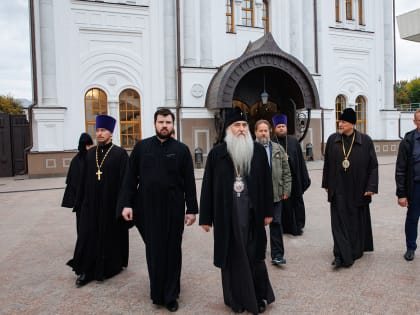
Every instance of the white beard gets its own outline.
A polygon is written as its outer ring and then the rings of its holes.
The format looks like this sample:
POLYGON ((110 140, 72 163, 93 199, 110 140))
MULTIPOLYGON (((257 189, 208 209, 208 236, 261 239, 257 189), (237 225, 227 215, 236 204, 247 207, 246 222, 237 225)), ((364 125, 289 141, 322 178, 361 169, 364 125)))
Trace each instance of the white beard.
POLYGON ((251 136, 249 132, 245 135, 234 136, 230 129, 226 129, 226 134, 225 141, 227 145, 227 149, 239 172, 241 176, 245 176, 250 174, 252 156, 253 158, 254 143, 251 136))

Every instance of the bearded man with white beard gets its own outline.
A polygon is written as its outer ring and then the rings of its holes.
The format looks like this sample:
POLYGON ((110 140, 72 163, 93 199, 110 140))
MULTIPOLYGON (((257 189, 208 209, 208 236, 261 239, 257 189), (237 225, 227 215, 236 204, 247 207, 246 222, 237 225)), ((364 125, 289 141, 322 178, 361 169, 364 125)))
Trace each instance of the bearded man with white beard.
POLYGON ((246 115, 240 108, 236 107, 226 110, 225 128, 226 132, 225 142, 214 147, 208 155, 202 184, 199 221, 200 226, 207 232, 214 226, 214 255, 213 262, 216 267, 221 268, 224 303, 237 313, 245 311, 255 314, 264 312, 267 304, 272 303, 275 299, 269 279, 265 262, 265 254, 267 242, 265 227, 272 221, 273 213, 273 196, 272 179, 267 157, 264 147, 252 141, 246 115))

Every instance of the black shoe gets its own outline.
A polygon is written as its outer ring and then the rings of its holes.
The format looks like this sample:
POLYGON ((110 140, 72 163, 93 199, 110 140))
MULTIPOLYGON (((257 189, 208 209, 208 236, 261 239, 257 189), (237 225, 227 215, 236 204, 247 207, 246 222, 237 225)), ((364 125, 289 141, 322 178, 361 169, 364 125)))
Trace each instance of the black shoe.
POLYGON ((286 264, 286 259, 283 257, 276 257, 274 258, 273 258, 271 262, 272 262, 273 265, 279 265, 286 264))
POLYGON ((260 300, 258 303, 258 312, 260 313, 264 313, 266 309, 266 304, 264 300, 260 300))
POLYGON ((242 313, 246 310, 242 307, 231 307, 232 311, 235 313, 242 313))
POLYGON ((405 260, 410 261, 412 261, 414 259, 415 255, 415 250, 409 249, 407 249, 406 253, 404 255, 405 260))
POLYGON ((79 288, 83 286, 92 281, 92 278, 86 273, 81 273, 76 280, 76 286, 79 288))
POLYGON ((173 300, 173 301, 168 302, 166 305, 167 310, 171 312, 175 312, 177 311, 179 306, 177 300, 173 300))
POLYGON ((336 270, 337 269, 343 267, 344 265, 342 260, 341 257, 336 256, 332 263, 332 264, 336 270))

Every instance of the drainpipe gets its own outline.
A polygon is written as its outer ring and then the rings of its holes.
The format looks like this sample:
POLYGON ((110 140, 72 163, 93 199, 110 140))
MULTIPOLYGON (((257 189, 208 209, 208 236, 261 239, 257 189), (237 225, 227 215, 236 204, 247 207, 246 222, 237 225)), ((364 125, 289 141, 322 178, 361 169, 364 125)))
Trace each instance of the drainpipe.
POLYGON ((324 131, 325 133, 324 128, 324 110, 325 109, 321 108, 321 140, 322 138, 321 145, 321 154, 324 158, 325 155, 324 148, 324 131))
POLYGON ((31 61, 32 71, 32 104, 28 107, 29 129, 29 144, 24 150, 24 164, 25 168, 24 170, 24 174, 28 174, 28 154, 33 146, 33 133, 32 129, 33 123, 33 108, 38 105, 38 94, 37 71, 36 49, 35 38, 35 23, 34 4, 34 0, 28 0, 29 10, 30 34, 31 61))
POLYGON ((393 98, 394 100, 394 104, 393 108, 395 108, 396 100, 396 57, 395 32, 395 0, 393 0, 393 33, 394 41, 393 39, 394 59, 393 57, 394 65, 394 86, 393 92, 394 96, 393 98))
POLYGON ((403 139, 401 131, 401 113, 400 111, 398 122, 398 135, 401 141, 403 139))
POLYGON ((176 38, 177 72, 177 91, 176 114, 176 131, 177 139, 180 140, 180 113, 180 108, 182 101, 182 81, 181 64, 180 47, 181 43, 180 38, 180 0, 176 0, 176 38))

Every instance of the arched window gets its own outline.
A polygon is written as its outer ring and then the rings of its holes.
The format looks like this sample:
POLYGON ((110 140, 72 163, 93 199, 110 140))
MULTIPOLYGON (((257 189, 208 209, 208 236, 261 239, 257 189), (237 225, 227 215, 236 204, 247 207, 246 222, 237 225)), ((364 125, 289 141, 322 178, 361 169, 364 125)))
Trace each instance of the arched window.
POLYGON ((248 26, 253 27, 254 25, 254 0, 242 0, 242 5, 241 9, 242 13, 242 25, 244 26, 248 26))
POLYGON ((235 31, 234 26, 234 10, 233 1, 235 0, 226 0, 226 32, 231 33, 232 33, 235 31))
POLYGON ((335 101, 336 119, 336 130, 338 130, 338 125, 339 117, 342 112, 346 107, 346 100, 345 96, 340 94, 340 95, 337 96, 335 101))
POLYGON ((363 0, 358 0, 358 24, 361 25, 365 25, 364 16, 363 11, 364 13, 363 2, 364 4, 363 0))
POLYGON ((364 96, 359 95, 356 99, 356 103, 355 108, 357 122, 356 120, 356 127, 360 132, 365 133, 366 131, 366 100, 364 96))
POLYGON ((346 20, 353 20, 353 8, 352 1, 354 0, 346 0, 346 20))
POLYGON ((140 96, 135 90, 131 89, 126 89, 120 93, 119 100, 120 131, 120 143, 123 148, 133 148, 137 141, 141 139, 141 131, 140 124, 141 126, 140 111, 140 96))
POLYGON ((266 33, 270 31, 269 22, 269 5, 267 0, 265 0, 263 1, 262 14, 262 21, 263 27, 266 33))
POLYGON ((342 0, 335 0, 335 10, 336 22, 341 22, 340 13, 340 1, 342 0))
POLYGON ((107 114, 107 97, 106 93, 102 90, 98 88, 92 88, 86 92, 84 100, 85 106, 85 122, 86 132, 94 139, 96 138, 95 117, 98 115, 107 114))

